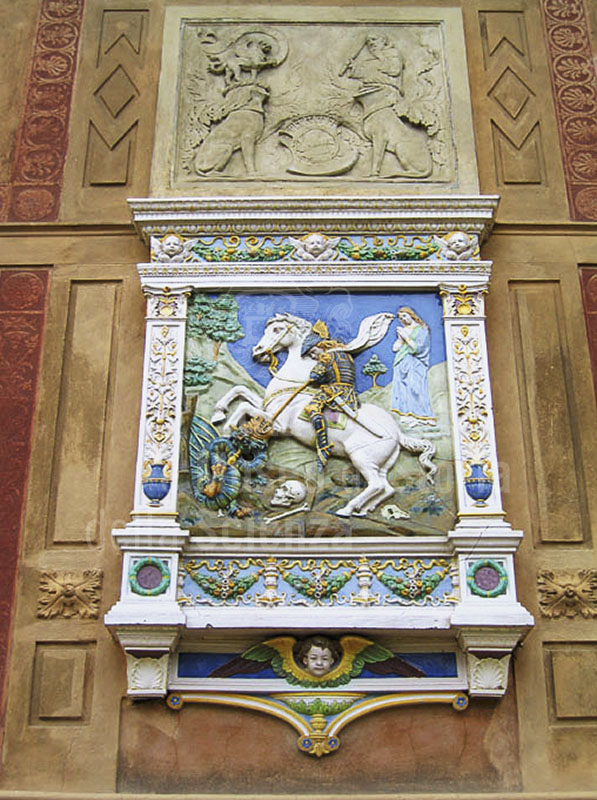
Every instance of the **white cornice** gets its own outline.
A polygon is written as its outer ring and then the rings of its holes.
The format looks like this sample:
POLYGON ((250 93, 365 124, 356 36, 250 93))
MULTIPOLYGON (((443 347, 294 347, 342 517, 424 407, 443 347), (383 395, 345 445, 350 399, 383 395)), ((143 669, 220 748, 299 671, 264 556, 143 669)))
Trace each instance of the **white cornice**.
POLYGON ((173 229, 182 234, 269 234, 302 233, 315 230, 327 233, 347 233, 357 231, 362 234, 387 232, 416 233, 428 232, 445 233, 457 229, 477 234, 482 242, 487 237, 492 227, 499 197, 474 195, 447 195, 443 196, 350 197, 342 196, 308 197, 262 197, 162 198, 128 199, 134 223, 142 239, 147 243, 150 235, 161 235, 173 229))

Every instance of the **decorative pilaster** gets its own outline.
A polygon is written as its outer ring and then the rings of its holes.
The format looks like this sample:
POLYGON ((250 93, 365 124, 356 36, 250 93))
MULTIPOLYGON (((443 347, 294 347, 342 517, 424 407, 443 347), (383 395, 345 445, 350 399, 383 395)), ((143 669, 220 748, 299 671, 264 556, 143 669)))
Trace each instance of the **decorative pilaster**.
POLYGON ((442 284, 439 289, 443 302, 449 383, 452 388, 451 407, 454 442, 456 478, 459 517, 477 518, 503 516, 500 487, 498 477, 498 462, 495 442, 493 413, 487 356, 484 307, 485 285, 468 286, 464 284, 454 285, 442 284))
POLYGON ((124 552, 120 599, 105 616, 105 622, 126 651, 128 663, 129 694, 137 696, 165 695, 168 657, 176 643, 185 619, 176 601, 176 577, 179 567, 179 554, 189 534, 178 526, 176 514, 183 381, 185 324, 189 287, 177 287, 175 291, 165 286, 160 288, 144 287, 147 305, 142 401, 136 468, 133 520, 125 529, 114 529, 113 536, 124 552), (148 650, 153 657, 147 660, 148 650))
POLYGON ((482 696, 495 696, 505 693, 507 678, 507 661, 512 650, 528 628, 533 624, 533 618, 517 600, 513 557, 522 536, 505 522, 502 506, 487 353, 484 306, 485 283, 470 284, 441 284, 439 288, 444 307, 444 321, 449 379, 459 522, 448 536, 458 560, 462 591, 460 603, 452 616, 452 622, 467 657, 470 692, 482 696))
POLYGON ((175 516, 178 476, 180 418, 182 406, 184 355, 184 342, 187 300, 190 289, 184 287, 173 290, 165 287, 157 289, 144 288, 147 297, 146 340, 143 382, 143 397, 139 438, 133 516, 158 514, 175 516))

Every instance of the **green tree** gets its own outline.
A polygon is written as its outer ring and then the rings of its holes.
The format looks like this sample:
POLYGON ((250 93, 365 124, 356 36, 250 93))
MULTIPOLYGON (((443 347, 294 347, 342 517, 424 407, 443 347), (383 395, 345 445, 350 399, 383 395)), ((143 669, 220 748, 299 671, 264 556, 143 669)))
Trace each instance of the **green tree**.
POLYGON ((222 342, 233 342, 245 336, 238 318, 239 307, 236 298, 231 294, 224 294, 212 296, 201 293, 194 295, 189 307, 188 324, 190 336, 206 336, 214 342, 213 359, 217 360, 222 342))
POLYGON ((367 363, 363 366, 362 371, 366 376, 372 377, 372 384, 373 388, 377 388, 377 376, 387 372, 387 368, 380 360, 377 354, 373 354, 367 363))
POLYGON ((215 361, 211 361, 198 356, 190 356, 186 361, 185 365, 184 380, 184 385, 188 387, 209 386, 213 380, 213 372, 217 365, 215 361))

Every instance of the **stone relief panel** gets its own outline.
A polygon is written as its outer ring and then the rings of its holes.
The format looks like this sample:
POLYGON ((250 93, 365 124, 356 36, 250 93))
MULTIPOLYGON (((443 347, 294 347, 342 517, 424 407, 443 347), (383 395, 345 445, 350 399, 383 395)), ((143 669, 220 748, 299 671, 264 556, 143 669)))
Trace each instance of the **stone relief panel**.
POLYGON ((577 403, 570 365, 574 358, 567 335, 562 284, 558 281, 512 281, 509 286, 513 305, 514 349, 523 418, 523 438, 527 470, 528 494, 532 512, 532 527, 536 544, 550 545, 560 542, 581 545, 590 540, 587 506, 588 490, 582 467, 581 439, 578 428, 577 403), (558 425, 554 428, 548 420, 558 418, 558 425), (546 486, 554 487, 548 492, 546 486))
POLYGON ((594 641, 584 643, 569 641, 563 642, 549 642, 544 645, 544 661, 548 690, 548 703, 551 723, 581 723, 594 725, 597 718, 597 693, 594 679, 595 661, 597 654, 594 641))
POLYGON ((301 181, 343 178, 359 181, 426 182, 443 183, 455 180, 455 157, 446 66, 441 24, 333 24, 221 22, 183 20, 176 136, 172 183, 181 186, 224 180, 268 180, 301 181))
POLYGON ((88 723, 90 715, 95 662, 95 642, 73 643, 51 642, 37 642, 35 650, 31 702, 29 720, 29 725, 80 725, 88 723))
POLYGON ((93 93, 95 105, 90 115, 85 165, 84 186, 128 185, 129 181, 133 163, 139 118, 139 98, 141 93, 137 74, 142 70, 147 36, 148 10, 113 10, 103 10, 99 45, 98 62, 94 79, 97 85, 93 93))
POLYGON ((587 334, 593 376, 594 390, 597 398, 597 269, 592 265, 588 265, 580 267, 579 274, 587 334))

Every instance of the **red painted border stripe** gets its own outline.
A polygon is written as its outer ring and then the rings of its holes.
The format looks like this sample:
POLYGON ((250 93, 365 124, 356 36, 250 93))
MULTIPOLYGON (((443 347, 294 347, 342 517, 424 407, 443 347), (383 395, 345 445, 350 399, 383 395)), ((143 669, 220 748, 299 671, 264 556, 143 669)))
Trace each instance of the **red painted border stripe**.
POLYGON ((49 280, 49 269, 0 269, 0 417, 2 424, 2 435, 0 439, 0 484, 2 488, 2 501, 0 505, 0 562, 2 566, 2 591, 0 595, 0 741, 4 722, 7 670, 11 638, 13 608, 30 458, 32 433, 45 318, 46 298, 49 280))
POLYGON ((42 0, 26 94, 23 117, 17 134, 12 168, 11 183, 0 186, 0 221, 19 222, 43 222, 54 221, 58 218, 64 171, 68 146, 68 128, 84 4, 84 0, 42 0))
POLYGON ((597 77, 591 43, 591 33, 583 0, 540 0, 546 32, 552 88, 558 124, 570 214, 571 219, 578 221, 597 221, 597 77))
POLYGON ((593 377, 594 386, 596 399, 597 399, 597 268, 593 267, 581 267, 579 271, 584 310, 593 377))

